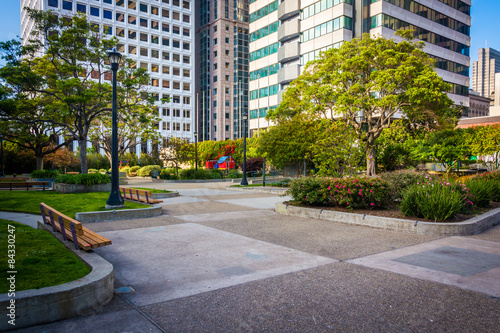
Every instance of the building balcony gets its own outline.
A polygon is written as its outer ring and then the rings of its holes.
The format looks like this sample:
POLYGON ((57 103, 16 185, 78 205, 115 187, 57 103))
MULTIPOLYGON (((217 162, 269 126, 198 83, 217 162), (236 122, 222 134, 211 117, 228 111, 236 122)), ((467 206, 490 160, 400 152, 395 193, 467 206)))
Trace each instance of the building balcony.
POLYGON ((278 48, 278 59, 279 63, 286 62, 296 59, 300 58, 300 46, 298 41, 294 42, 288 43, 278 48))
POLYGON ((300 12, 300 0, 284 0, 278 7, 278 19, 280 20, 284 20, 299 14, 300 12))
POLYGON ((289 39, 296 37, 298 37, 300 33, 299 24, 299 20, 298 18, 290 21, 287 21, 282 24, 278 27, 278 39, 280 42, 289 39))
POLYGON ((300 65, 298 64, 294 64, 282 68, 278 70, 278 81, 280 84, 284 84, 292 81, 298 77, 300 73, 300 65))

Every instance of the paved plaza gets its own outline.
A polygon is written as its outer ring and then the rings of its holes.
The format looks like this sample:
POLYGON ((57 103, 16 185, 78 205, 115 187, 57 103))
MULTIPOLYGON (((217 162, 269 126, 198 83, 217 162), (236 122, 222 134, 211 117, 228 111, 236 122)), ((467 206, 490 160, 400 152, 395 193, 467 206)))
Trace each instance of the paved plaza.
MULTIPOLYGON (((287 199, 274 194, 236 191, 226 188, 228 183, 182 184, 133 180, 134 185, 179 190, 180 197, 164 199, 162 215, 155 218, 89 223, 88 228, 112 240, 113 244, 95 251, 114 265, 116 297, 106 306, 76 318, 25 329, 18 332, 496 332, 500 331, 500 226, 471 237, 441 237, 413 234, 277 214, 273 210, 275 203, 287 199)), ((28 224, 29 216, 19 215, 28 224)))

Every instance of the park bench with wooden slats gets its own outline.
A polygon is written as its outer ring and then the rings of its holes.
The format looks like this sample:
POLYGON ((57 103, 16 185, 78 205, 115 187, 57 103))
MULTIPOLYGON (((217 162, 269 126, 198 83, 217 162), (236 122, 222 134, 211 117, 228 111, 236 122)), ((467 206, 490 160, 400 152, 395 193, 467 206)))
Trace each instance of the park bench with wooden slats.
POLYGON ((27 177, 19 177, 15 176, 17 177, 0 177, 0 183, 5 182, 16 182, 16 181, 20 182, 24 182, 29 180, 31 178, 27 177))
POLYGON ((143 190, 135 189, 131 188, 119 187, 119 191, 120 191, 122 197, 125 199, 153 204, 162 203, 162 201, 161 200, 157 200, 152 198, 152 192, 147 190, 143 190))
POLYGON ((110 240, 95 233, 88 229, 83 227, 82 223, 63 214, 42 202, 40 206, 42 217, 44 224, 50 224, 54 232, 59 231, 63 235, 63 239, 65 240, 69 239, 73 241, 76 249, 82 248, 82 249, 87 251, 96 248, 113 244, 110 240))
POLYGON ((12 192, 13 188, 26 188, 26 191, 35 186, 42 186, 44 191, 47 185, 47 188, 50 184, 50 182, 48 181, 22 181, 18 182, 0 182, 0 188, 9 188, 12 192))

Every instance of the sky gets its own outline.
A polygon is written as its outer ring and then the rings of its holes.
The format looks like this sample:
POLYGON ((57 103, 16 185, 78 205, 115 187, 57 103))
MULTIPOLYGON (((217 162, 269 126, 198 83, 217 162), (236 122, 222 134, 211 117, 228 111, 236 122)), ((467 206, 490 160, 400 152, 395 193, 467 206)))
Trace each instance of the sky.
MULTIPOLYGON (((472 62, 478 59, 478 48, 490 47, 500 51, 500 31, 496 25, 500 17, 500 0, 472 0, 471 15, 471 42, 470 55, 471 59, 470 68, 470 73, 472 76, 472 62)), ((0 0, 2 6, 2 10, 0 14, 0 41, 6 41, 20 36, 20 0, 0 0)))

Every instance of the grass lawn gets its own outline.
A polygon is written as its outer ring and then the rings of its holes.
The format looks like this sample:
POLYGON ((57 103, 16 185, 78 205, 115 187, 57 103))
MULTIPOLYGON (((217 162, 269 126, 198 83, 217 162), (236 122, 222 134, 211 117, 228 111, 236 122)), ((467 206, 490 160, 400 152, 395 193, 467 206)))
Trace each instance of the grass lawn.
POLYGON ((146 188, 142 187, 131 187, 132 189, 147 190, 151 191, 153 193, 172 193, 173 191, 157 189, 146 188))
MULTIPOLYGON (((0 191, 0 210, 4 211, 21 212, 35 214, 40 214, 40 203, 43 202, 66 215, 75 219, 75 213, 80 212, 105 211, 106 200, 109 198, 109 192, 76 193, 66 194, 60 193, 53 191, 0 191)), ((133 202, 125 201, 125 209, 146 208, 150 206, 133 202)))
POLYGON ((8 260, 11 259, 8 254, 8 235, 15 235, 15 266, 13 270, 17 272, 15 281, 16 291, 31 289, 36 289, 61 284, 76 280, 90 273, 90 268, 73 253, 67 249, 55 237, 45 230, 38 230, 16 222, 0 219, 0 246, 2 250, 0 253, 0 262, 3 279, 0 279, 0 293, 6 293, 9 289, 9 281, 4 277, 11 276, 6 272, 12 270, 8 266, 8 260), (9 230, 8 225, 16 226, 12 233, 9 230))

